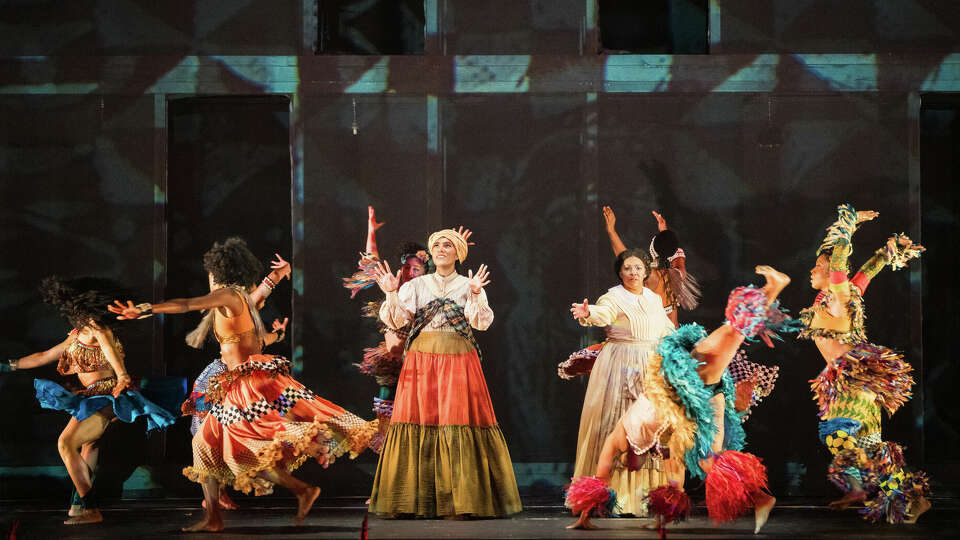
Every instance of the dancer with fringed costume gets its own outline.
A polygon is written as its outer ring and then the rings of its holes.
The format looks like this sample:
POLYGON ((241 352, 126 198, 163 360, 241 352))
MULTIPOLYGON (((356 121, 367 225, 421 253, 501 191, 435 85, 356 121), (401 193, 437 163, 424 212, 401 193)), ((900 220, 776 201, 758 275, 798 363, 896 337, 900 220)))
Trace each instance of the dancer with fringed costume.
MULTIPOLYGON (((365 348, 362 362, 355 364, 359 371, 374 378, 380 388, 377 396, 373 398, 373 410, 379 421, 379 431, 375 438, 382 444, 392 416, 397 382, 403 362, 404 345, 409 334, 409 326, 393 329, 379 321, 379 311, 382 304, 381 300, 366 303, 362 309, 362 315, 377 319, 379 330, 384 339, 375 347, 365 348)), ((375 286, 374 268, 381 260, 376 239, 376 231, 386 223, 376 221, 374 207, 368 206, 366 247, 358 263, 358 270, 348 278, 343 278, 343 286, 351 291, 351 298, 355 297, 360 291, 375 286)), ((425 247, 413 242, 407 242, 402 245, 400 258, 400 285, 427 273, 433 264, 425 247)), ((472 234, 470 230, 459 226, 458 231, 467 241, 472 234)))
POLYGON ((204 256, 204 266, 210 277, 212 292, 204 297, 176 299, 152 305, 115 302, 109 309, 121 319, 137 319, 156 313, 170 314, 206 310, 215 312, 210 327, 221 346, 221 358, 229 369, 211 380, 205 396, 214 404, 193 441, 194 465, 183 470, 184 476, 203 485, 206 506, 204 519, 184 531, 218 531, 223 529, 223 519, 217 500, 220 484, 227 484, 240 491, 262 495, 270 493, 277 482, 290 490, 297 496, 299 506, 293 523, 300 525, 321 491, 293 477, 290 473, 311 457, 326 467, 347 452, 352 458, 367 448, 377 429, 375 420, 369 423, 338 406, 316 395, 290 376, 290 362, 282 357, 262 354, 265 332, 255 304, 243 288, 244 274, 240 270, 256 259, 241 238, 231 238, 213 246, 204 256))
POLYGON ((175 422, 176 416, 143 396, 134 387, 125 366, 123 349, 113 332, 114 323, 104 309, 117 287, 108 281, 94 278, 83 278, 67 281, 53 276, 42 281, 41 292, 45 301, 56 306, 74 328, 62 342, 48 350, 9 361, 9 370, 31 369, 58 361, 57 371, 62 375, 76 374, 82 387, 71 391, 53 381, 38 378, 34 382, 37 398, 43 408, 68 412, 72 417, 58 439, 58 449, 74 487, 74 492, 67 525, 94 523, 102 521, 93 481, 99 451, 97 443, 110 423, 117 420, 128 423, 146 417, 148 431, 168 427, 175 422))
MULTIPOLYGON (((191 417, 190 435, 195 436, 213 405, 206 397, 206 393, 209 381, 227 370, 227 366, 220 358, 216 358, 204 368, 194 381, 191 392, 181 406, 182 415, 191 417)), ((275 254, 276 260, 270 262, 271 272, 258 284, 254 284, 263 269, 255 259, 247 260, 243 267, 235 269, 243 274, 243 281, 249 284, 245 288, 258 311, 262 309, 267 298, 281 280, 290 276, 290 265, 279 254, 275 254)), ((197 349, 202 349, 210 330, 216 310, 207 310, 199 325, 185 337, 185 341, 188 346, 197 349)), ((284 340, 289 318, 283 320, 275 319, 272 325, 272 331, 264 335, 264 347, 284 340)), ((218 499, 219 506, 225 510, 235 510, 237 506, 227 493, 227 486, 221 483, 218 499)), ((211 282, 211 292, 215 285, 211 282)))
MULTIPOLYGON (((739 411, 749 405, 752 389, 748 383, 736 388, 727 368, 744 342, 759 337, 772 347, 770 339, 780 332, 795 331, 797 325, 780 311, 776 298, 789 281, 787 276, 767 266, 758 266, 757 271, 768 281, 763 288, 739 287, 731 293, 726 310, 727 323, 708 335, 698 324, 686 324, 662 340, 648 368, 644 382, 645 394, 628 409, 604 444, 597 468, 596 480, 607 481, 618 456, 624 452, 681 456, 692 476, 706 479, 707 505, 710 517, 719 522, 733 520, 752 507, 755 514, 755 533, 764 525, 776 500, 766 492, 767 482, 765 468, 757 457, 740 451, 746 442, 739 411)), ((689 504, 680 484, 676 482, 659 487, 650 494, 651 510, 658 515, 661 525, 679 519, 688 512, 689 504)), ((570 528, 590 528, 589 513, 584 512, 570 528)), ((588 480, 577 478, 570 489, 588 480)))
MULTIPOLYGON (((621 283, 599 298, 595 305, 588 304, 586 299, 580 304, 574 304, 570 311, 582 326, 604 326, 607 337, 590 374, 581 414, 574 471, 574 477, 594 476, 605 438, 616 429, 618 422, 634 401, 643 399, 645 389, 644 380, 650 360, 660 339, 674 331, 674 324, 667 318, 659 297, 642 284, 650 270, 650 258, 643 249, 628 249, 618 255, 613 268, 621 283)), ((662 454, 642 454, 632 462, 617 462, 606 479, 617 494, 617 515, 647 516, 645 498, 649 491, 673 481, 682 483, 684 474, 683 461, 666 459, 662 454)))
POLYGON ((860 223, 876 218, 879 213, 872 211, 856 211, 851 204, 838 206, 839 218, 828 230, 828 234, 818 250, 816 264, 811 270, 811 286, 819 292, 812 306, 802 311, 801 318, 804 328, 799 337, 813 339, 827 364, 818 377, 810 381, 819 409, 821 439, 834 457, 827 476, 845 495, 829 505, 835 509, 845 509, 854 503, 863 502, 866 506, 861 512, 864 518, 875 522, 912 523, 930 507, 928 478, 924 472, 906 470, 900 444, 881 440, 881 410, 891 415, 910 398, 913 384, 912 367, 904 361, 902 355, 886 347, 868 342, 864 326, 865 314, 863 295, 872 278, 888 264, 894 271, 905 267, 908 261, 919 256, 924 249, 902 234, 894 234, 848 281, 848 259, 852 253, 852 236, 860 223))
POLYGON ((449 228, 432 234, 427 241, 437 272, 416 278, 400 286, 400 271, 392 275, 388 263, 378 263, 376 270, 378 283, 386 298, 380 310, 380 317, 387 326, 394 329, 410 326, 391 422, 375 476, 369 507, 371 512, 387 517, 406 515, 429 518, 502 517, 520 512, 521 505, 509 451, 495 416, 480 361, 480 353, 472 331, 488 329, 494 317, 483 288, 490 282, 486 265, 464 277, 456 272, 456 263, 465 261, 469 246, 463 235, 449 228))

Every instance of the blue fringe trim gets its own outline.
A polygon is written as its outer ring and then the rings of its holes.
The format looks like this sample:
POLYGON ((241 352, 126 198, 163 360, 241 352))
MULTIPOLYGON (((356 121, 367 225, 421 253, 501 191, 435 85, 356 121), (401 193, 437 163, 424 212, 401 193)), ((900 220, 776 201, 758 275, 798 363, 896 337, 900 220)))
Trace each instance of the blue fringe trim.
MULTIPOLYGON (((687 417, 694 421, 696 428, 693 447, 685 453, 684 459, 688 471, 697 478, 704 479, 706 475, 698 462, 711 454, 711 446, 718 430, 713 421, 714 410, 709 402, 713 395, 705 386, 697 372, 700 363, 690 353, 699 341, 707 337, 706 331, 697 323, 683 325, 662 340, 656 351, 662 358, 661 371, 667 382, 674 388, 685 410, 687 417)), ((725 431, 724 449, 741 450, 745 445, 745 433, 741 425, 740 416, 734 409, 735 390, 733 380, 729 372, 725 372, 722 378, 722 391, 725 397, 724 427, 725 431)))

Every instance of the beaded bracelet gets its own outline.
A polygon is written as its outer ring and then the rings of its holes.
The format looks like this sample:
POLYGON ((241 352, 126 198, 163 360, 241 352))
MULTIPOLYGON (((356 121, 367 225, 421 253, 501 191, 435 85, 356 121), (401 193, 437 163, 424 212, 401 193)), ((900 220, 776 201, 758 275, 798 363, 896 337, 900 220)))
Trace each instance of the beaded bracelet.
POLYGON ((272 280, 268 274, 263 280, 263 284, 267 286, 271 291, 275 289, 277 285, 277 283, 272 280))

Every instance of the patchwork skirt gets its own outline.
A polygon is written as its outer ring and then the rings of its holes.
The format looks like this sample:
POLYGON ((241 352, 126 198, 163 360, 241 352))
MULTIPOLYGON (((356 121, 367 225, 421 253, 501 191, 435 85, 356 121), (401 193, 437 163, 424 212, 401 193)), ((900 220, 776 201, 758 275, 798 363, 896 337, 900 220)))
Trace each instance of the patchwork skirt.
POLYGON ((210 477, 239 491, 261 495, 272 493, 273 484, 259 473, 277 468, 293 471, 311 457, 326 467, 344 454, 354 457, 369 447, 376 452, 380 449, 371 446, 371 438, 377 431, 377 420, 367 422, 347 410, 316 395, 289 375, 290 360, 278 356, 254 355, 242 364, 210 379, 205 397, 213 404, 193 440, 193 465, 183 469, 183 474, 192 481, 203 482, 210 477))

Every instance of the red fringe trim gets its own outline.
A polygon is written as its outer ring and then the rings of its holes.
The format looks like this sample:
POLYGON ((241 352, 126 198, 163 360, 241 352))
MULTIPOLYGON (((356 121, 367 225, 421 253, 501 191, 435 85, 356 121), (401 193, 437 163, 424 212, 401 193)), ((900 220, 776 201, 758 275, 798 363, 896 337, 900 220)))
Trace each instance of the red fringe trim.
POLYGON ((678 486, 674 481, 670 485, 662 486, 655 489, 648 494, 648 507, 651 513, 661 517, 662 524, 681 521, 690 516, 690 502, 689 498, 683 489, 678 486))
POLYGON ((709 516, 716 522, 732 521, 753 507, 753 495, 767 488, 766 468, 758 457, 748 453, 729 450, 717 455, 712 467, 706 478, 706 502, 709 516))

